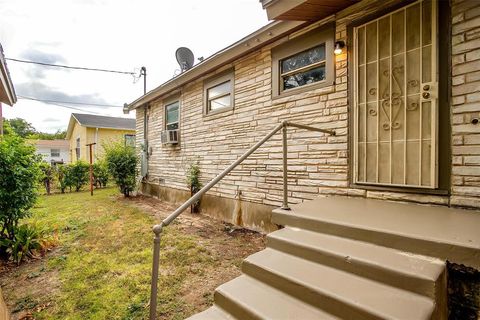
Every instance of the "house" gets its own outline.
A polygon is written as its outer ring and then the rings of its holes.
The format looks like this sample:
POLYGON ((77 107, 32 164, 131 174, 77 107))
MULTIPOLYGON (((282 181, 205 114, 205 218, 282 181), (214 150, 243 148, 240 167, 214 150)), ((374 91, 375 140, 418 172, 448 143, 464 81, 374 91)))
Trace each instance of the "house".
POLYGON ((116 141, 123 141, 126 145, 135 146, 135 120, 133 119, 85 114, 72 113, 67 130, 66 138, 69 142, 69 146, 70 158, 72 162, 79 160, 89 161, 89 148, 86 144, 96 143, 93 147, 93 153, 92 157, 94 161, 103 155, 103 144, 116 141))
POLYGON ((32 141, 36 149, 36 153, 42 156, 44 160, 49 163, 55 164, 60 163, 70 163, 70 143, 66 140, 57 139, 55 140, 36 140, 32 141))
POLYGON ((0 43, 0 136, 3 135, 3 124, 2 107, 2 103, 12 106, 16 103, 17 99, 13 85, 11 80, 10 75, 5 59, 3 48, 0 43))
MULTIPOLYGON (((242 276, 219 287, 215 293, 215 305, 193 319, 261 318, 302 319, 445 319, 448 313, 460 319, 478 315, 479 303, 465 297, 471 295, 480 302, 478 289, 461 293, 457 288, 479 288, 480 259, 480 62, 480 5, 479 1, 393 0, 261 0, 269 18, 274 21, 149 92, 127 106, 136 110, 137 145, 145 160, 142 192, 180 203, 191 196, 185 182, 185 169, 190 162, 198 162, 204 185, 274 130, 286 130, 287 157, 283 158, 282 135, 279 131, 201 197, 202 210, 220 219, 269 233, 266 249, 247 258, 242 265, 242 276), (334 131, 321 133, 309 130, 306 126, 334 131), (289 174, 284 179, 282 170, 285 159, 289 174), (462 272, 471 276, 462 284, 462 272)), ((154 230, 158 236, 171 219, 164 219, 154 230)))

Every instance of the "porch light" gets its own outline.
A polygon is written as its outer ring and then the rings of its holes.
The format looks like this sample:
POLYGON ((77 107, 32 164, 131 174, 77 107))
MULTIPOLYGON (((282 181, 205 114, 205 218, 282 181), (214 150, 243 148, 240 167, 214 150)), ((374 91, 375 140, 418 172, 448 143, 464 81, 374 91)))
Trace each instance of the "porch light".
POLYGON ((336 55, 338 55, 342 54, 343 50, 343 49, 345 46, 345 42, 343 41, 337 41, 336 43, 335 41, 334 54, 336 55))
POLYGON ((127 103, 124 103, 123 109, 123 113, 125 114, 129 114, 129 110, 128 105, 127 103))

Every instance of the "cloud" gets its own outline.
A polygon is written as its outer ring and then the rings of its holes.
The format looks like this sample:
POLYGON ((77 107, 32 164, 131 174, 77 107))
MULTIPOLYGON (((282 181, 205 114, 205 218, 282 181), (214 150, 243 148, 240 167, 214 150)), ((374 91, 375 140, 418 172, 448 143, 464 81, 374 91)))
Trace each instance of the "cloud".
MULTIPOLYGON (((100 95, 96 93, 92 94, 83 94, 75 95, 66 93, 47 86, 42 83, 38 82, 30 82, 26 83, 23 83, 16 85, 16 91, 18 96, 20 96, 45 100, 65 101, 82 103, 103 104, 108 104, 100 95)), ((90 108, 90 106, 86 106, 82 105, 81 108, 90 108)))
POLYGON ((60 122, 61 120, 59 119, 48 117, 44 119, 43 118, 43 122, 60 122))
MULTIPOLYGON (((53 53, 49 53, 34 49, 29 49, 20 54, 20 58, 32 61, 51 64, 64 64, 68 61, 61 55, 53 53)), ((43 79, 46 77, 45 70, 58 70, 58 68, 46 66, 30 64, 26 72, 29 77, 36 79, 43 79)), ((68 69, 64 69, 64 71, 68 71, 68 69)))
POLYGON ((48 53, 38 50, 34 49, 30 49, 28 50, 23 52, 20 56, 25 59, 38 62, 47 63, 51 64, 66 63, 66 59, 61 55, 53 53, 48 53))

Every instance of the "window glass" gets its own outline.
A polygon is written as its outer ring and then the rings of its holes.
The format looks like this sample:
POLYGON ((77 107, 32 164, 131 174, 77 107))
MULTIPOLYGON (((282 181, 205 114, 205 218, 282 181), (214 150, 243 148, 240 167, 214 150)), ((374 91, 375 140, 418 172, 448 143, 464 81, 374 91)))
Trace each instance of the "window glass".
POLYGON ((224 108, 231 108, 231 93, 232 89, 231 80, 227 81, 212 87, 207 90, 207 101, 208 111, 212 111, 224 108))
POLYGON ((76 155, 76 159, 79 160, 80 158, 80 138, 77 138, 76 141, 76 150, 75 148, 76 155))
POLYGON ((284 73, 298 69, 315 63, 321 62, 325 60, 325 45, 323 44, 318 46, 317 46, 308 50, 301 52, 289 58, 282 60, 281 64, 282 68, 282 73, 284 73))
POLYGON ((60 149, 51 149, 50 152, 50 156, 53 157, 60 157, 60 149))
POLYGON ((208 93, 209 99, 212 99, 216 97, 221 95, 230 94, 231 88, 231 82, 229 81, 223 83, 208 89, 208 93))
POLYGON ((285 90, 298 87, 312 83, 320 81, 325 80, 325 64, 316 68, 303 72, 296 73, 286 76, 282 77, 283 83, 283 89, 285 90))
POLYGON ((226 95, 228 96, 225 96, 210 100, 209 103, 209 110, 215 110, 223 108, 230 107, 230 104, 231 100, 230 95, 226 95))
POLYGON ((128 147, 135 147, 135 135, 132 135, 128 134, 126 135, 125 136, 125 145, 128 147))
POLYGON ((174 130, 178 129, 179 125, 178 123, 179 117, 179 102, 177 101, 175 102, 170 104, 166 106, 166 113, 165 111, 166 117, 166 129, 169 130, 174 130))

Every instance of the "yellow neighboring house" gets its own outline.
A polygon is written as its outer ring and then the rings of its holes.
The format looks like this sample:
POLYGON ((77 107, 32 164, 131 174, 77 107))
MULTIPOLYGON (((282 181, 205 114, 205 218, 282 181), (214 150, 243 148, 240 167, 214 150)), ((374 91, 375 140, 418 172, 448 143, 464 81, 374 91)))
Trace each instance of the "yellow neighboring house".
POLYGON ((123 141, 126 145, 135 146, 135 119, 84 114, 72 113, 69 123, 67 131, 66 139, 69 140, 70 158, 72 162, 79 160, 89 161, 89 149, 86 145, 92 143, 97 143, 92 148, 94 161, 103 155, 103 144, 115 141, 123 141))

